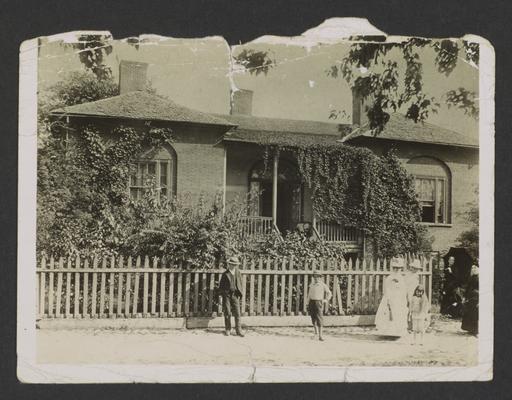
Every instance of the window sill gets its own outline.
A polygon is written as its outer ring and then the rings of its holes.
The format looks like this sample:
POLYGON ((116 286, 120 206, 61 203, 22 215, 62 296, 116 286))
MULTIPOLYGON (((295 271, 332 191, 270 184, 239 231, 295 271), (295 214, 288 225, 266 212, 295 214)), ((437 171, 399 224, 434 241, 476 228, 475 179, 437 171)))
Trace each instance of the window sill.
POLYGON ((449 223, 434 223, 424 222, 420 222, 420 226, 421 225, 429 227, 434 227, 449 228, 453 227, 453 224, 449 223))

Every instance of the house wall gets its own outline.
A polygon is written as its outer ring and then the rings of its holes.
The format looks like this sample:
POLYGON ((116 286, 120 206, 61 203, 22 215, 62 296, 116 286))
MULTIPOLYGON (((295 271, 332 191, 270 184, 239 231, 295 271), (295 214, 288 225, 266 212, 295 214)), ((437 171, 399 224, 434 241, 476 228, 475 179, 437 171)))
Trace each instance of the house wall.
MULTIPOLYGON (((193 204, 201 195, 212 200, 217 193, 221 194, 223 190, 224 178, 224 145, 218 142, 224 132, 222 127, 172 123, 155 123, 154 126, 167 127, 172 130, 173 140, 171 147, 175 151, 177 160, 175 182, 177 196, 184 196, 193 204)), ((98 120, 83 118, 76 122, 76 134, 80 134, 83 125, 94 123, 101 131, 106 141, 112 144, 118 139, 111 131, 117 126, 123 125, 143 129, 144 121, 124 121, 116 119, 108 120, 102 119, 98 120)), ((153 154, 153 158, 157 158, 158 154, 153 154)))
MULTIPOLYGON (((471 225, 467 220, 467 213, 471 207, 471 203, 478 204, 478 196, 479 162, 478 149, 407 142, 395 142, 376 139, 363 141, 356 145, 368 147, 377 154, 380 155, 392 148, 396 149, 396 154, 403 163, 405 168, 408 169, 407 163, 413 158, 422 156, 434 158, 444 163, 451 175, 451 192, 450 201, 451 219, 450 224, 426 224, 429 232, 434 238, 433 250, 444 252, 456 244, 458 236, 465 230, 470 229, 471 225)), ((429 166, 425 166, 425 175, 429 175, 429 166)))
POLYGON ((173 146, 177 154, 177 194, 180 195, 190 196, 191 201, 196 201, 201 194, 206 198, 211 199, 217 194, 222 194, 224 181, 224 148, 222 144, 218 144, 220 136, 219 132, 214 130, 203 128, 183 128, 179 129, 175 129, 174 135, 175 139, 173 146))

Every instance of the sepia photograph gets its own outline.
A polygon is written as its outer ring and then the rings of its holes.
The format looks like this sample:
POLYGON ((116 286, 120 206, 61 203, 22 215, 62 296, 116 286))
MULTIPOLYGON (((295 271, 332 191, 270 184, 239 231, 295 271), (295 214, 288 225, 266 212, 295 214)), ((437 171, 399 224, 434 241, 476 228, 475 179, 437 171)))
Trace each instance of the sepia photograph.
POLYGON ((494 53, 491 44, 481 37, 437 38, 390 36, 364 18, 330 18, 295 37, 265 35, 244 43, 229 43, 221 36, 180 39, 150 34, 116 39, 107 31, 74 31, 25 41, 20 48, 20 204, 18 264, 18 378, 25 382, 263 382, 492 380, 493 347, 494 191, 494 53))

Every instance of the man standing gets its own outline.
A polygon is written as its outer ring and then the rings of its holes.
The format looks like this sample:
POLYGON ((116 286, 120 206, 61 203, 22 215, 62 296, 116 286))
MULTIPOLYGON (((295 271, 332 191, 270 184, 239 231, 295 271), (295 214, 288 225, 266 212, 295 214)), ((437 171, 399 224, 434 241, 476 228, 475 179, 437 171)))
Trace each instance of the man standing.
POLYGON ((324 340, 322 336, 323 320, 323 313, 324 303, 328 303, 332 296, 332 294, 328 287, 322 280, 322 273, 316 269, 313 274, 313 282, 309 285, 308 300, 308 307, 315 333, 315 337, 318 332, 318 337, 320 341, 324 340))
POLYGON ((242 295, 242 285, 241 274, 238 268, 240 262, 237 257, 230 257, 227 261, 227 270, 222 275, 219 286, 219 289, 222 296, 223 304, 223 310, 225 322, 225 335, 229 336, 231 332, 231 315, 234 315, 236 333, 238 336, 245 337, 241 330, 240 311, 240 305, 239 300, 242 295))

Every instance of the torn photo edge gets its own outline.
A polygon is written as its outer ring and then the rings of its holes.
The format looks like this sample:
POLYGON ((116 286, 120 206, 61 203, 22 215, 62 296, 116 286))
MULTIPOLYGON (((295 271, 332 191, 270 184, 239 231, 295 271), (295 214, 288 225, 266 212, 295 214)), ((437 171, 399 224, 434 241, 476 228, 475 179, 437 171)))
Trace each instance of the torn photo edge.
POLYGON ((36 203, 37 163, 37 95, 38 39, 26 40, 20 47, 19 121, 18 208, 18 227, 17 356, 17 374, 20 381, 26 383, 205 383, 282 382, 365 382, 430 381, 484 381, 493 379, 493 347, 494 217, 494 103, 495 81, 495 55, 492 45, 482 37, 471 36, 471 40, 480 44, 479 90, 480 112, 479 126, 480 148, 479 206, 480 214, 480 263, 486 267, 480 275, 480 306, 479 365, 472 367, 333 367, 205 366, 153 365, 80 365, 38 364, 36 360, 36 203))

